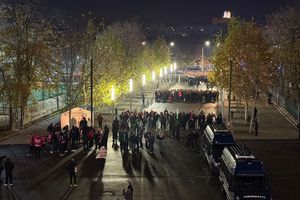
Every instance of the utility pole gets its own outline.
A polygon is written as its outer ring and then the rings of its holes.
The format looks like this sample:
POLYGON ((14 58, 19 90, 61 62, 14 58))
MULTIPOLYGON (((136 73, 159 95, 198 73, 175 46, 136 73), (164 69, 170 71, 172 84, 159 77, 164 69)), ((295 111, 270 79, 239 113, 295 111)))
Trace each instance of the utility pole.
POLYGON ((232 58, 230 58, 230 62, 229 77, 229 87, 228 102, 228 125, 231 126, 231 98, 232 82, 232 68, 233 62, 232 58))
POLYGON ((91 98, 90 102, 91 106, 91 126, 93 126, 93 58, 91 58, 90 63, 90 72, 91 70, 90 75, 90 88, 91 88, 90 92, 91 98))

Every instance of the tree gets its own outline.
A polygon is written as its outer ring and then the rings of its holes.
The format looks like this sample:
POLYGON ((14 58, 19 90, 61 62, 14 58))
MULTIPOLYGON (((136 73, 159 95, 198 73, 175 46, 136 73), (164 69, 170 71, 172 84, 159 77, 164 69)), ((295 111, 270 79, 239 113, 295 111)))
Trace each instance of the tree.
POLYGON ((267 28, 265 31, 266 37, 271 47, 270 49, 273 54, 273 64, 276 69, 276 74, 279 81, 276 83, 275 81, 275 86, 280 86, 282 95, 286 97, 290 100, 294 102, 300 102, 300 14, 300 1, 291 5, 277 13, 268 16, 267 24, 267 28))
POLYGON ((25 109, 33 89, 38 88, 41 84, 45 87, 53 87, 59 80, 58 74, 60 74, 59 64, 60 62, 60 51, 56 44, 57 39, 55 36, 53 27, 44 20, 40 18, 35 11, 35 8, 33 4, 18 4, 14 2, 0 4, 3 12, 0 19, 1 23, 5 25, 0 29, 1 65, 0 70, 1 74, 2 88, 1 88, 5 95, 5 100, 9 101, 10 111, 10 124, 13 129, 17 116, 20 116, 19 122, 21 127, 23 127, 25 109))
POLYGON ((230 64, 232 60, 232 90, 234 94, 245 100, 245 123, 248 116, 248 103, 255 90, 258 88, 262 90, 266 90, 272 84, 273 70, 271 63, 271 56, 268 50, 269 46, 263 36, 262 29, 253 22, 249 22, 239 19, 232 19, 229 25, 228 32, 225 38, 220 37, 216 40, 219 45, 214 48, 212 61, 215 67, 213 73, 209 76, 211 81, 212 81, 221 88, 229 88, 230 64))

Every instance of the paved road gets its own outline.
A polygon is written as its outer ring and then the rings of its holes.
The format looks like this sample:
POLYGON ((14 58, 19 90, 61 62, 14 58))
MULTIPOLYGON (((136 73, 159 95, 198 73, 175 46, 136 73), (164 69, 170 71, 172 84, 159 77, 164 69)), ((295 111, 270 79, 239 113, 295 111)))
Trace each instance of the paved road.
MULTIPOLYGON (((210 175, 207 165, 197 154, 185 149, 182 143, 170 138, 166 139, 164 154, 161 154, 156 148, 154 155, 150 155, 147 151, 143 150, 136 158, 132 157, 122 157, 119 150, 115 150, 109 147, 107 160, 102 171, 100 162, 95 160, 95 156, 93 151, 87 154, 80 150, 69 154, 64 157, 52 156, 44 153, 42 159, 30 158, 26 158, 27 146, 22 144, 14 145, 9 145, 9 142, 1 142, 0 149, 1 154, 7 154, 16 164, 14 188, 7 188, 1 185, 0 189, 1 199, 32 200, 36 200, 43 199, 47 200, 78 199, 107 199, 111 200, 122 199, 121 193, 123 188, 125 188, 127 179, 132 182, 134 189, 134 199, 160 199, 165 200, 199 199, 218 200, 223 199, 218 181, 216 177, 210 175), (75 188, 70 188, 68 182, 68 176, 66 172, 66 165, 71 158, 74 158, 79 164, 78 178, 79 182, 79 187, 75 188)), ((237 142, 247 144, 255 155, 264 162, 266 169, 270 176, 270 180, 272 189, 273 199, 278 200, 300 199, 300 190, 296 189, 300 182, 300 143, 296 140, 255 140, 240 140, 237 142)), ((160 111, 166 108, 171 111, 175 112, 177 108, 186 111, 203 109, 207 112, 211 112, 216 108, 216 104, 154 104, 148 109, 156 109, 160 111)), ((279 132, 285 130, 276 130, 279 132)))
POLYGON ((238 141, 242 144, 246 144, 256 156, 258 158, 262 160, 267 171, 269 175, 270 182, 272 190, 273 200, 293 200, 300 199, 300 192, 299 188, 300 182, 300 142, 297 140, 245 140, 243 141, 238 141))

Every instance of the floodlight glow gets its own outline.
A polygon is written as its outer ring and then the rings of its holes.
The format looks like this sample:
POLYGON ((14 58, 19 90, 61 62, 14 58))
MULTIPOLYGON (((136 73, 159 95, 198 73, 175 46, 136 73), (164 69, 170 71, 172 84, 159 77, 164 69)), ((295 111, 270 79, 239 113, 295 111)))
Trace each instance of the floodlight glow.
POLYGON ((146 84, 146 77, 144 73, 142 76, 142 85, 145 86, 146 84))
POLYGON ((115 91, 114 86, 112 86, 111 93, 111 100, 114 101, 115 99, 115 91))
POLYGON ((167 74, 167 69, 168 68, 164 67, 164 72, 166 76, 167 74))
POLYGON ((133 81, 134 80, 130 79, 129 84, 129 88, 130 92, 133 92, 133 81))
POLYGON ((155 81, 155 71, 152 71, 152 81, 155 81))
POLYGON ((174 71, 178 70, 177 69, 177 63, 175 61, 173 65, 174 71))
POLYGON ((164 69, 160 68, 160 75, 161 79, 163 76, 163 70, 164 69))
POLYGON ((171 64, 170 67, 170 71, 172 74, 173 70, 173 64, 171 64))
POLYGON ((205 44, 205 46, 210 46, 210 41, 206 41, 205 44))

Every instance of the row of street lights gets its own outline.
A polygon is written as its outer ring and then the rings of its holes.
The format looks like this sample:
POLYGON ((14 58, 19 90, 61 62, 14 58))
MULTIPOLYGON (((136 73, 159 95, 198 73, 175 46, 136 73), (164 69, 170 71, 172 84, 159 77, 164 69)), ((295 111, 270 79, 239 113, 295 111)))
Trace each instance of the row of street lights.
MULTIPOLYGON (((133 87, 133 79, 130 79, 129 82, 130 101, 130 110, 132 110, 132 105, 133 87)), ((159 72, 160 81, 163 77, 163 75, 167 76, 168 71, 167 67, 163 67, 165 68, 160 68, 160 74, 159 72), (164 74, 163 72, 164 69, 164 74)), ((172 72, 177 70, 177 65, 178 64, 174 63, 170 65, 170 67, 169 71, 170 71, 172 75, 172 72)), ((143 92, 146 85, 146 76, 144 73, 142 76, 142 82, 143 92)), ((114 86, 112 86, 111 93, 111 100, 114 101, 115 101, 115 90, 114 86)), ((155 81, 156 79, 156 73, 153 69, 151 76, 152 74, 152 81, 155 81)))

